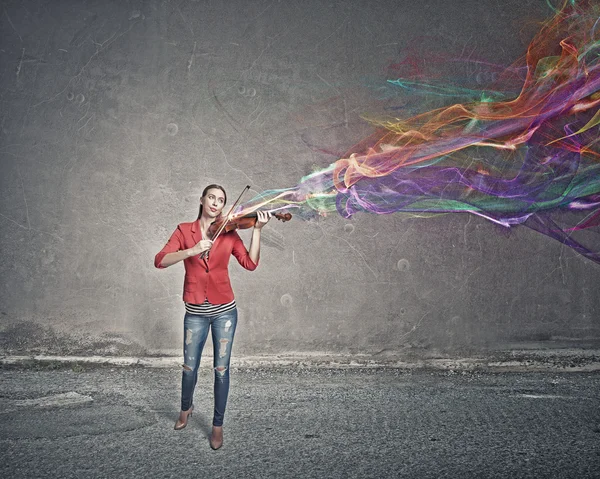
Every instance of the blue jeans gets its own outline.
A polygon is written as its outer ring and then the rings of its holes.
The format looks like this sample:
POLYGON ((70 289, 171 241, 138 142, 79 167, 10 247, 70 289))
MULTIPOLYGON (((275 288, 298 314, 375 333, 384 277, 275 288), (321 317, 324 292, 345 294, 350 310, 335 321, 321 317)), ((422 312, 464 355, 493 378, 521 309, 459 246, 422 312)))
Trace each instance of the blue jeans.
POLYGON ((213 426, 222 426, 229 390, 229 369, 231 352, 237 321, 237 308, 214 316, 208 316, 191 314, 186 312, 184 319, 184 363, 182 377, 181 410, 186 411, 192 406, 194 390, 196 385, 201 356, 208 334, 209 328, 211 329, 214 352, 214 359, 213 364, 215 373, 214 388, 214 407, 213 426))

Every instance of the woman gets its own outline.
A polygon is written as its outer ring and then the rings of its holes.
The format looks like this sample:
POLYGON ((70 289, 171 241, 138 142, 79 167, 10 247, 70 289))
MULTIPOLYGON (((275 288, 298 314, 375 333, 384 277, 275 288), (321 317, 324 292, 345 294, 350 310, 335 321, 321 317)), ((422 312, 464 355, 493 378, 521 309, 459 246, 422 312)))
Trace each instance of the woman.
POLYGON ((226 203, 226 192, 222 186, 213 184, 206 187, 201 195, 199 216, 195 222, 179 224, 165 246, 155 257, 155 267, 165 268, 183 260, 185 268, 185 276, 183 298, 186 310, 184 321, 184 360, 182 377, 181 410, 175 426, 176 431, 184 428, 193 410, 193 395, 202 351, 210 328, 212 333, 215 377, 214 388, 214 411, 212 432, 209 440, 211 448, 216 450, 223 445, 223 421, 229 389, 229 368, 232 345, 237 322, 237 309, 228 274, 229 256, 234 255, 242 267, 251 271, 257 268, 259 259, 261 230, 271 217, 270 213, 258 212, 249 252, 236 231, 222 233, 214 242, 208 239, 208 228, 220 215, 226 203))

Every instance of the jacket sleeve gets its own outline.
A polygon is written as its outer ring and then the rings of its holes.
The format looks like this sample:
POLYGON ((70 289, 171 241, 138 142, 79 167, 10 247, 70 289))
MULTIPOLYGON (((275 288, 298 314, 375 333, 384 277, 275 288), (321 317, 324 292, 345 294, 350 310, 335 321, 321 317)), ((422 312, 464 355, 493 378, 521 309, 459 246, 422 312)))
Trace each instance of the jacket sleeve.
POLYGON ((232 253, 235 257, 240 265, 244 268, 250 271, 255 270, 258 265, 258 261, 255 263, 251 260, 248 252, 242 240, 236 231, 233 231, 234 239, 232 253))
POLYGON ((165 268, 161 263, 165 255, 169 253, 176 252, 183 249, 183 234, 178 226, 171 236, 166 244, 161 251, 156 254, 154 262, 155 267, 161 269, 165 268))

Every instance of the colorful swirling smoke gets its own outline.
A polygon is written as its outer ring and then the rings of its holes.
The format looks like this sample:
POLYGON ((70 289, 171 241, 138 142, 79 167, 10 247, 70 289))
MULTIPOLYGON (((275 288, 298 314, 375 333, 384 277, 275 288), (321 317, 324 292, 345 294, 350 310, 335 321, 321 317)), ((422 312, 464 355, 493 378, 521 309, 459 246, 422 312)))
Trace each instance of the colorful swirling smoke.
MULTIPOLYGON (((511 99, 481 92, 480 99, 433 110, 406 119, 390 118, 368 118, 377 128, 376 132, 352 148, 344 158, 305 177, 293 188, 265 191, 241 206, 238 211, 245 213, 263 206, 273 209, 296 208, 300 216, 337 211, 346 218, 359 211, 381 214, 402 212, 418 216, 449 213, 471 213, 508 228, 523 225, 558 240, 591 260, 600 263, 600 248, 585 246, 575 238, 578 231, 590 231, 597 247, 600 221, 600 151, 598 144, 600 113, 600 6, 594 2, 569 0, 545 23, 529 45, 523 64, 512 65, 496 81, 501 85, 485 91, 502 91, 502 80, 514 82, 515 72, 524 72, 520 92, 511 99)), ((389 82, 397 88, 419 88, 411 79, 394 79, 389 82)))

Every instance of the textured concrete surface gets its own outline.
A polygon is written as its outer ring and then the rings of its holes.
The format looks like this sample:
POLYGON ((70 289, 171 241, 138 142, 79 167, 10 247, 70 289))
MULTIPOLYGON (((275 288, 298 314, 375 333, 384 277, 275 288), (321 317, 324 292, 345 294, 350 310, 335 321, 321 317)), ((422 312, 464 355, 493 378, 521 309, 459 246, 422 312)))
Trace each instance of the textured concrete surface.
POLYGON ((177 432, 172 429, 178 410, 180 370, 176 369, 119 368, 39 369, 20 368, 1 370, 0 421, 0 476, 14 478, 212 477, 368 478, 387 477, 428 478, 593 478, 600 469, 600 376, 596 373, 507 373, 410 371, 387 369, 303 369, 296 368, 234 369, 225 426, 225 443, 221 451, 212 451, 207 444, 212 408, 212 371, 201 371, 195 401, 195 412, 186 429, 177 432))
MULTIPOLYGON (((384 1, 231 1, 4 0, 0 12, 0 348, 5 354, 140 355, 179 353, 182 334, 182 264, 157 272, 151 261, 179 222, 196 219, 200 192, 207 183, 221 182, 233 197, 248 183, 254 192, 296 185, 302 176, 330 164, 373 129, 359 115, 393 111, 408 116, 423 107, 421 96, 400 105, 386 81, 398 75, 397 65, 408 58, 460 58, 455 70, 441 72, 476 88, 481 80, 480 61, 506 66, 525 53, 529 41, 552 11, 546 0, 384 1)), ((479 218, 461 215, 424 219, 359 214, 349 221, 334 215, 314 221, 267 225, 260 268, 249 274, 232 264, 231 275, 241 314, 236 350, 245 355, 302 352, 357 354, 386 354, 439 351, 485 351, 507 342, 596 340, 600 337, 600 268, 553 241, 523 228, 508 232, 479 218)))

